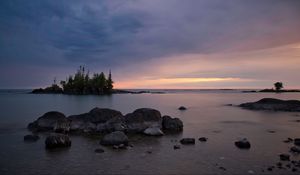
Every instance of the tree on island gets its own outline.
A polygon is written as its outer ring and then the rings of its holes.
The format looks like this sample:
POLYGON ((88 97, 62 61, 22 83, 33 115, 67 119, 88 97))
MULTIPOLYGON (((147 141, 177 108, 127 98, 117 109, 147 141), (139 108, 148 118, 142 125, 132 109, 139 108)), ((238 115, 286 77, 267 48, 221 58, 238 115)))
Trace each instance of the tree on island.
POLYGON ((274 86, 276 90, 276 91, 280 91, 283 87, 283 83, 281 82, 276 82, 275 84, 274 82, 274 86))
POLYGON ((81 65, 73 77, 71 74, 65 81, 61 81, 60 83, 61 87, 59 87, 56 83, 56 77, 53 85, 44 89, 39 89, 33 90, 33 93, 55 93, 76 94, 82 95, 87 94, 94 94, 98 95, 107 94, 111 94, 113 89, 113 82, 111 74, 111 71, 109 71, 109 75, 107 79, 105 75, 102 71, 99 75, 98 73, 93 74, 93 78, 90 78, 89 73, 89 71, 85 72, 85 67, 81 65))

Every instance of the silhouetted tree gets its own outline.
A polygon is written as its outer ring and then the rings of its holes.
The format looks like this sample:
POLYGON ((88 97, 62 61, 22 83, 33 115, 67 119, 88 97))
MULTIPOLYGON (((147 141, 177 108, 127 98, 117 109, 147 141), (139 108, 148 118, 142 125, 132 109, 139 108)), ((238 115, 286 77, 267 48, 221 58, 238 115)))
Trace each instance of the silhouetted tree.
POLYGON ((276 90, 276 91, 280 91, 283 87, 283 83, 281 82, 276 82, 275 84, 274 82, 274 86, 276 90))

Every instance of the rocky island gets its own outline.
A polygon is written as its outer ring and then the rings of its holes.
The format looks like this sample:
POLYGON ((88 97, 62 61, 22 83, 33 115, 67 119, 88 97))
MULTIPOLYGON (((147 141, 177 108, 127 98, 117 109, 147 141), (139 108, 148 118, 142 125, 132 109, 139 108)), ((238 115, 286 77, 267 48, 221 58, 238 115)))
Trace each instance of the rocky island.
POLYGON ((296 100, 283 100, 271 98, 264 98, 256 102, 251 102, 240 104, 239 106, 246 109, 255 110, 261 110, 278 111, 284 111, 295 112, 299 112, 300 110, 300 101, 296 100))

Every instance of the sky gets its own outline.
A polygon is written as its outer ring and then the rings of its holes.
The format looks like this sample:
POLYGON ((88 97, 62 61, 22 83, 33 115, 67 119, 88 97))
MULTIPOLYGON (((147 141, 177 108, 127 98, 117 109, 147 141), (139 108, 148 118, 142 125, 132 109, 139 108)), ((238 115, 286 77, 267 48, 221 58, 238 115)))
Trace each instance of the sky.
POLYGON ((80 65, 84 66, 91 72, 112 72, 115 88, 125 89, 162 88, 175 89, 240 88, 244 89, 253 88, 271 88, 276 81, 282 81, 286 88, 300 88, 300 0, 244 0, 150 0, 19 0, 0 0, 0 88, 30 88, 45 87, 53 82, 54 77, 59 80, 64 80, 69 74, 74 74, 80 65))

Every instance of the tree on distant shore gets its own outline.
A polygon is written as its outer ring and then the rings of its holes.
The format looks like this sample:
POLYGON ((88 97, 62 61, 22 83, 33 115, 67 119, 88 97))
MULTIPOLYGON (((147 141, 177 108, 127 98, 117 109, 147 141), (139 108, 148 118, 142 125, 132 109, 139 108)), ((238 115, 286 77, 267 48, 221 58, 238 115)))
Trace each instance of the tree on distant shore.
POLYGON ((281 82, 276 82, 275 84, 274 82, 274 86, 276 90, 276 91, 280 91, 283 87, 283 83, 281 82))

